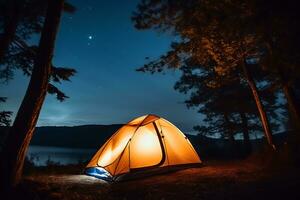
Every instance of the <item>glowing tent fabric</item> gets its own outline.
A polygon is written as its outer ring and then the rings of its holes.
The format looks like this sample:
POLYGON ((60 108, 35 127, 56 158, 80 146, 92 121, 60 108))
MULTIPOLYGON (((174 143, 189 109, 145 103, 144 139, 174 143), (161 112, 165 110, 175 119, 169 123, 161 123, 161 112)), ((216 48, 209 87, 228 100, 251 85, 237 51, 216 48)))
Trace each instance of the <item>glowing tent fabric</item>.
POLYGON ((193 164, 200 164, 201 160, 194 149, 192 145, 183 133, 171 123, 164 119, 154 115, 148 115, 139 117, 129 122, 114 133, 111 137, 97 152, 86 167, 85 174, 101 178, 110 178, 115 179, 125 174, 131 174, 137 172, 143 171, 145 172, 153 169, 193 164))

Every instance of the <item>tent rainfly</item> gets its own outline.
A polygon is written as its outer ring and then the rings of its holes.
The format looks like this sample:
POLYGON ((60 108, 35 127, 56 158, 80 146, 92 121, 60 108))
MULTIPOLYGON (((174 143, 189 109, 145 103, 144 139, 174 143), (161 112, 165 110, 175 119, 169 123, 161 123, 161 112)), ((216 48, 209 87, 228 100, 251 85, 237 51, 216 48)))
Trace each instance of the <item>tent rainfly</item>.
POLYGON ((88 175, 107 180, 121 180, 131 178, 142 175, 152 174, 151 172, 161 171, 163 169, 170 169, 194 166, 201 164, 201 161, 192 145, 184 134, 175 126, 163 118, 153 115, 148 115, 139 117, 127 123, 114 133, 111 137, 96 153, 86 167, 85 172, 88 175))

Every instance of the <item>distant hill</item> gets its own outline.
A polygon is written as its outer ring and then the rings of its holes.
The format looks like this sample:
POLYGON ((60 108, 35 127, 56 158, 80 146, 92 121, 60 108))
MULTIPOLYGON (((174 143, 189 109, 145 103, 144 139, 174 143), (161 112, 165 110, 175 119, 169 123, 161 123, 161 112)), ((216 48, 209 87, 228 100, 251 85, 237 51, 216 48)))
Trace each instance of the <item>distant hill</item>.
MULTIPOLYGON (((78 148, 90 148, 97 149, 101 147, 110 136, 122 126, 122 124, 114 124, 112 125, 86 125, 69 127, 63 126, 53 126, 37 127, 34 134, 33 138, 30 144, 32 145, 49 146, 63 147, 78 148)), ((244 155, 244 149, 243 140, 236 140, 234 150, 231 143, 227 139, 223 139, 211 138, 199 135, 193 135, 185 134, 189 139, 201 157, 207 159, 221 159, 219 158, 230 159, 236 157, 240 157, 244 155)), ((262 138, 260 139, 251 140, 252 148, 254 151, 258 149, 264 144, 265 140, 262 138)), ((285 141, 287 133, 282 133, 274 135, 274 140, 277 144, 281 144, 285 141)), ((8 129, 4 127, 0 127, 0 145, 1 143, 1 136, 3 137, 3 133, 8 129)))
MULTIPOLYGON (((231 142, 227 139, 221 138, 212 138, 204 136, 199 135, 195 136, 191 135, 187 135, 194 147, 201 157, 203 159, 225 159, 242 158, 248 155, 249 152, 245 149, 244 141, 242 139, 238 140, 235 140, 235 145, 233 146, 231 142)), ((266 142, 265 138, 254 139, 250 140, 252 152, 260 151, 263 146, 266 142)), ((273 135, 273 139, 276 146, 280 148, 286 140, 288 132, 280 132, 282 133, 277 133, 273 135)))
MULTIPOLYGON (((67 127, 68 126, 52 126, 36 127, 34 135, 31 141, 30 145, 51 146, 63 147, 80 148, 97 148, 101 145, 118 129, 123 125, 121 124, 115 124, 111 125, 87 125, 67 127)), ((7 128, 3 127, 0 127, 0 136, 3 136, 7 128)))
MULTIPOLYGON (((98 148, 116 131, 123 125, 121 124, 115 124, 111 125, 91 125, 71 126, 73 127, 65 126, 50 126, 36 127, 34 135, 31 141, 30 145, 51 146, 61 147, 82 148, 98 148)), ((198 142, 197 136, 186 134, 186 135, 193 143, 198 142)), ((7 127, 0 127, 0 136, 3 135, 3 132, 7 131, 7 127)))
POLYGON ((115 124, 113 125, 86 125, 70 127, 55 127, 51 126, 43 127, 38 127, 32 140, 30 145, 54 146, 62 147, 83 148, 97 148, 101 145, 117 130, 123 125, 119 124, 115 124))

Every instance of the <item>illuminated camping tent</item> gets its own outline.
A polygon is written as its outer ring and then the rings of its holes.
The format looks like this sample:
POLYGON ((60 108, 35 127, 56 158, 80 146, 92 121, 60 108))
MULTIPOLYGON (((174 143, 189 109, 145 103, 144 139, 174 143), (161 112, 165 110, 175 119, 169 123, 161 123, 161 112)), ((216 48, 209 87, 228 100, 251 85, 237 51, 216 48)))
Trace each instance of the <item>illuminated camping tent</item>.
POLYGON ((192 145, 183 133, 171 123, 164 119, 154 115, 147 115, 135 119, 127 123, 114 133, 111 137, 96 153, 86 167, 85 174, 100 178, 117 180, 121 177, 126 177, 141 173, 141 172, 146 173, 160 169, 169 169, 175 167, 179 167, 195 165, 202 163, 200 159, 192 145))

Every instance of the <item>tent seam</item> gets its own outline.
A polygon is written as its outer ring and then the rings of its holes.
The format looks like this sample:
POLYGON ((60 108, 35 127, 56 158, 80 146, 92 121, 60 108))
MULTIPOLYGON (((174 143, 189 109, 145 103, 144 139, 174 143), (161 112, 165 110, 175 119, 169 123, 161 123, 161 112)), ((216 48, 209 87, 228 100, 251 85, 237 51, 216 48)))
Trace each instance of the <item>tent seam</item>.
POLYGON ((122 152, 121 151, 120 157, 114 170, 113 176, 115 176, 115 174, 121 159, 128 145, 129 145, 130 139, 129 139, 125 147, 122 152))
POLYGON ((168 155, 167 148, 165 140, 165 135, 163 133, 163 130, 161 125, 159 121, 158 120, 159 127, 160 125, 161 133, 162 134, 163 134, 163 141, 165 148, 166 155, 167 159, 167 164, 169 167, 169 160, 168 155))

